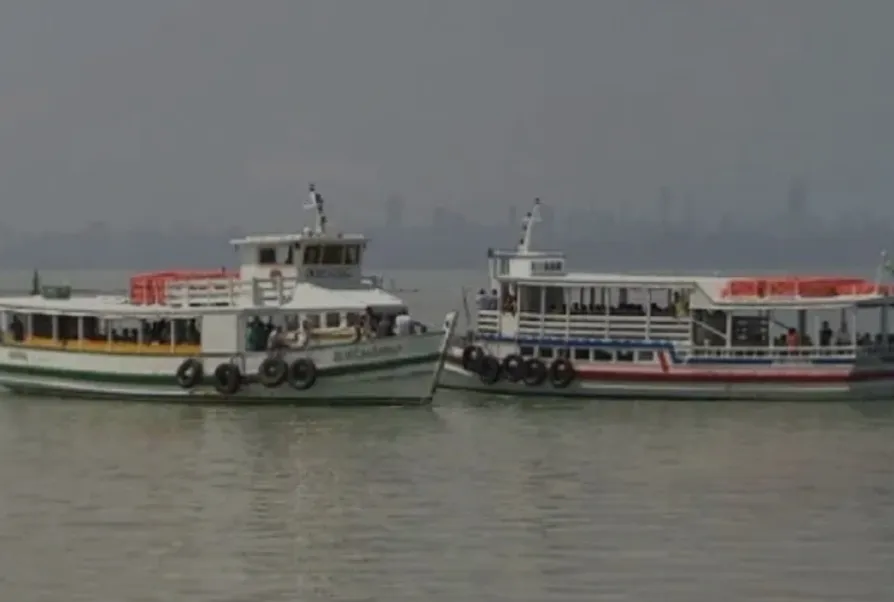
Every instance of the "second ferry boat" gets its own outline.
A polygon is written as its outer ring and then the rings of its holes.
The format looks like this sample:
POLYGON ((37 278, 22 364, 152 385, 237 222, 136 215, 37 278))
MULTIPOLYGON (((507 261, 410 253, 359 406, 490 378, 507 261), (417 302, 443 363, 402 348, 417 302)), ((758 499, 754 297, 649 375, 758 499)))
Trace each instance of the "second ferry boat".
POLYGON ((439 384, 443 388, 481 391, 498 394, 619 399, 816 401, 827 400, 894 400, 894 343, 889 322, 894 299, 891 289, 880 282, 889 265, 881 264, 875 282, 855 277, 760 276, 736 277, 708 277, 692 275, 647 275, 568 272, 563 252, 532 250, 532 235, 539 218, 539 200, 525 219, 520 244, 514 249, 488 251, 488 285, 479 292, 469 333, 453 346, 439 384))

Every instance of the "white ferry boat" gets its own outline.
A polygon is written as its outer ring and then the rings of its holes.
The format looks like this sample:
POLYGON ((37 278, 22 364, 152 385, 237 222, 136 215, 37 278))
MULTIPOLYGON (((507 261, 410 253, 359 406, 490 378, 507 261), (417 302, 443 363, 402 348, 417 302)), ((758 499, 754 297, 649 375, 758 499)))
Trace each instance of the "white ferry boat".
POLYGON ((253 236, 232 241, 241 259, 238 272, 167 271, 133 276, 128 296, 73 296, 69 287, 35 287, 30 296, 0 297, 0 385, 16 393, 74 397, 249 404, 418 404, 431 400, 456 317, 448 314, 443 327, 428 329, 411 318, 403 300, 363 281, 362 264, 368 240, 363 235, 331 234, 327 230, 322 198, 311 185, 310 200, 304 207, 315 210, 317 224, 296 234, 253 236))
POLYGON ((882 274, 890 269, 884 260, 875 281, 843 277, 723 277, 639 275, 567 272, 563 253, 531 250, 532 233, 539 218, 539 200, 524 221, 521 243, 513 250, 490 250, 488 256, 489 285, 479 293, 470 333, 452 347, 440 384, 442 388, 485 391, 498 394, 621 399, 703 400, 894 400, 894 342, 889 325, 894 297, 890 288, 881 284, 882 274))

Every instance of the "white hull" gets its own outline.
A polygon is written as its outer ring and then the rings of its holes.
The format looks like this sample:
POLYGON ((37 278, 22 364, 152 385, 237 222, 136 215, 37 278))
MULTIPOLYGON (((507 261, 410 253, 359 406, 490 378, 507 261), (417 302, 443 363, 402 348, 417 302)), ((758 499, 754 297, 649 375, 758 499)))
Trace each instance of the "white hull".
POLYGON ((233 358, 201 357, 206 377, 201 385, 188 389, 178 386, 175 377, 176 371, 185 358, 166 356, 132 356, 37 349, 0 345, 0 385, 15 393, 77 398, 236 404, 339 404, 406 405, 427 403, 432 399, 435 378, 443 364, 446 337, 439 333, 435 333, 290 352, 285 357, 287 363, 301 357, 313 360, 318 370, 316 381, 307 390, 299 390, 286 383, 269 389, 257 381, 258 367, 267 354, 262 353, 238 356, 233 358), (211 384, 213 371, 219 364, 234 362, 246 377, 240 389, 232 394, 222 394, 211 384), (346 360, 344 351, 354 354, 346 360))
POLYGON ((566 387, 558 389, 547 381, 538 386, 528 386, 521 382, 511 383, 504 378, 493 384, 484 383, 479 375, 463 369, 459 360, 459 350, 454 348, 439 380, 439 388, 518 397, 568 398, 619 400, 705 401, 843 402, 856 401, 894 401, 894 377, 864 380, 815 383, 803 382, 784 383, 755 380, 744 382, 732 377, 736 374, 731 371, 729 381, 704 382, 680 380, 665 382, 648 379, 638 379, 634 374, 627 378, 616 375, 610 379, 598 380, 577 378, 566 387))

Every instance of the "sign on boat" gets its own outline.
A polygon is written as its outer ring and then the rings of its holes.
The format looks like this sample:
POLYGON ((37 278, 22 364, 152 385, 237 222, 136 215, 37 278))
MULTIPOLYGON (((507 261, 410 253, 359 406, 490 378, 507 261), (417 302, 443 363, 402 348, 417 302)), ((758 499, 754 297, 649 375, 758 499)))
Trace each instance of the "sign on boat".
POLYGON ((475 326, 464 340, 452 345, 440 387, 516 395, 620 399, 813 401, 832 400, 894 400, 894 341, 890 324, 894 295, 884 279, 892 270, 884 255, 874 280, 837 276, 786 276, 706 277, 691 275, 649 275, 569 272, 563 252, 533 249, 532 238, 541 211, 538 199, 524 220, 520 244, 514 249, 488 251, 488 285, 480 290, 470 317, 475 326))
POLYGON ((412 319, 403 300, 381 288, 380 281, 363 276, 362 267, 368 240, 360 234, 329 233, 322 197, 311 184, 306 208, 315 211, 315 226, 292 234, 250 236, 232 241, 241 263, 237 271, 162 271, 132 276, 127 297, 73 295, 71 287, 41 286, 36 273, 30 295, 0 298, 0 349, 0 385, 16 393, 97 398, 248 404, 418 404, 430 401, 446 357, 448 342, 455 325, 455 313, 448 314, 445 327, 430 328, 412 319))

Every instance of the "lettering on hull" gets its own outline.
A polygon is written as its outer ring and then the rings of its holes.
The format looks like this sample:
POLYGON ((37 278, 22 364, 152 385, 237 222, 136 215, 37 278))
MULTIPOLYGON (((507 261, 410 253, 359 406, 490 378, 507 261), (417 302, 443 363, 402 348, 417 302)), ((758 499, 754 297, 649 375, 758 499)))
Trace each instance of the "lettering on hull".
POLYGON ((341 363, 386 357, 400 355, 403 350, 402 345, 375 345, 373 346, 341 351, 336 351, 333 356, 334 363, 341 363))

